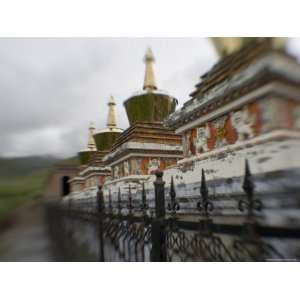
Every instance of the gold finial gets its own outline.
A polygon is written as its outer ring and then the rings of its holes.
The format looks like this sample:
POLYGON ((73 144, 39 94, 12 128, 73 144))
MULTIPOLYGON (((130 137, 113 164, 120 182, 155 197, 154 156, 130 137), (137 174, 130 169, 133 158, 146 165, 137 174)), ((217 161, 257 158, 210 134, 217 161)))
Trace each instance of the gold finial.
POLYGON ((116 104, 114 100, 113 96, 110 96, 108 103, 109 109, 107 121, 107 127, 110 129, 116 128, 117 124, 116 119, 116 115, 115 108, 116 104))
POLYGON ((148 48, 146 52, 144 57, 144 61, 146 66, 145 71, 145 75, 143 89, 149 91, 155 90, 157 89, 155 79, 153 68, 153 63, 155 60, 151 48, 148 48))
POLYGON ((93 135, 94 135, 95 127, 94 123, 92 122, 90 122, 89 129, 88 146, 89 149, 93 151, 97 150, 96 149, 95 141, 93 135))
POLYGON ((238 50, 247 44, 254 41, 261 40, 269 39, 270 43, 273 48, 283 48, 285 44, 286 38, 276 37, 277 38, 265 37, 213 37, 211 39, 217 52, 220 57, 223 57, 234 52, 238 50))

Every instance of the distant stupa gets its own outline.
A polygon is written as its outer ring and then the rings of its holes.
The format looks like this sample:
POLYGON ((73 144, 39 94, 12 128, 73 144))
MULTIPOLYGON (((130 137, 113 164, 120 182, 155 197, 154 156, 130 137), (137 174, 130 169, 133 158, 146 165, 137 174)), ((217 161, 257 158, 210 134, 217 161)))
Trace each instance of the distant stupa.
POLYGON ((89 130, 88 143, 87 148, 83 149, 84 150, 79 151, 78 156, 79 154, 79 159, 81 164, 87 164, 90 158, 91 158, 91 154, 97 150, 96 148, 95 141, 93 136, 95 128, 95 126, 93 122, 91 122, 89 126, 89 130))
POLYGON ((105 128, 98 131, 93 135, 95 140, 96 146, 98 151, 109 151, 112 145, 119 136, 123 130, 117 127, 117 120, 115 108, 116 104, 114 99, 112 95, 110 97, 107 104, 108 104, 108 111, 106 127, 105 128))
POLYGON ((178 100, 171 96, 167 93, 159 89, 158 89, 155 78, 154 69, 154 65, 155 59, 151 48, 148 48, 144 56, 145 70, 143 89, 139 91, 125 101, 124 104, 126 110, 130 125, 132 125, 138 122, 161 122, 169 115, 174 111, 178 100))
POLYGON ((95 130, 95 126, 93 122, 91 122, 89 128, 89 133, 88 144, 88 148, 93 151, 97 150, 96 149, 95 141, 93 135, 95 130))

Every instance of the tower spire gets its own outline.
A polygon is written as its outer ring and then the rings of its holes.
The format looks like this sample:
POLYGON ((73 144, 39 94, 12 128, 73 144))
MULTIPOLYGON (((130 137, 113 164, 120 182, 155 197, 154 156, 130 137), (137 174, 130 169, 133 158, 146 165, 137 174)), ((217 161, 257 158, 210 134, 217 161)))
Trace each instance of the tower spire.
POLYGON ((94 135, 95 127, 94 123, 92 121, 89 126, 89 132, 88 143, 88 147, 91 151, 95 151, 96 149, 95 141, 93 135, 94 135))
POLYGON ((151 48, 148 48, 146 52, 144 57, 145 69, 145 75, 143 89, 149 91, 156 90, 157 88, 155 80, 154 72, 153 67, 153 63, 155 60, 151 48))
POLYGON ((107 120, 107 127, 110 129, 116 128, 117 124, 116 119, 116 115, 115 108, 116 104, 114 100, 113 96, 110 96, 108 103, 109 109, 107 120))

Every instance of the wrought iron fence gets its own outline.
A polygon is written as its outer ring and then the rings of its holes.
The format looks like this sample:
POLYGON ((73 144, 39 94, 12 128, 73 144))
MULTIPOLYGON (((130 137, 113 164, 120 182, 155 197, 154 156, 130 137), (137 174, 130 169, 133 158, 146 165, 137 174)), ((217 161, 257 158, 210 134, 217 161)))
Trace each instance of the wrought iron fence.
POLYGON ((255 196, 255 187, 247 160, 245 166, 245 173, 242 185, 244 196, 234 200, 240 214, 236 219, 230 218, 219 220, 214 213, 216 208, 216 203, 210 196, 204 170, 202 170, 201 183, 199 190, 199 199, 195 201, 193 214, 181 214, 182 207, 176 196, 176 188, 172 177, 169 192, 167 196, 163 179, 163 172, 157 172, 154 187, 155 194, 154 207, 150 207, 144 184, 138 202, 133 200, 130 184, 126 197, 118 191, 117 199, 113 199, 110 191, 106 200, 100 186, 98 191, 96 202, 80 203, 70 205, 52 204, 46 208, 50 234, 55 242, 55 247, 65 260, 81 260, 86 259, 104 261, 267 261, 298 260, 300 255, 300 227, 294 226, 280 226, 265 224, 261 217, 264 207, 263 202, 255 196), (83 251, 77 251, 80 243, 93 250, 96 255, 84 258, 83 251))

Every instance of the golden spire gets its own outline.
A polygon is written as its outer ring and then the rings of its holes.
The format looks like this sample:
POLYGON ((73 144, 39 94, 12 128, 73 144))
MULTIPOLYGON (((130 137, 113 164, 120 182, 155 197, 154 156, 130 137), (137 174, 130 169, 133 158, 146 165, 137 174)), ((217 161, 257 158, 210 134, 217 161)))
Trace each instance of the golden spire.
POLYGON ((280 49, 284 47, 286 40, 286 38, 278 37, 228 37, 213 37, 211 39, 215 48, 217 52, 220 57, 223 57, 232 53, 238 50, 247 44, 256 41, 268 39, 270 42, 272 47, 275 48, 280 49))
POLYGON ((108 103, 109 109, 107 121, 107 126, 109 129, 113 129, 116 128, 117 124, 116 119, 116 115, 115 108, 116 104, 114 100, 113 96, 110 96, 108 103))
POLYGON ((155 90, 157 89, 155 79, 153 68, 153 62, 155 61, 151 48, 148 48, 144 57, 145 67, 146 65, 145 71, 145 75, 143 89, 149 91, 155 90))
POLYGON ((94 135, 95 127, 94 123, 92 121, 89 126, 89 132, 88 143, 88 147, 91 151, 95 151, 96 149, 95 141, 93 135, 94 135))

